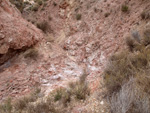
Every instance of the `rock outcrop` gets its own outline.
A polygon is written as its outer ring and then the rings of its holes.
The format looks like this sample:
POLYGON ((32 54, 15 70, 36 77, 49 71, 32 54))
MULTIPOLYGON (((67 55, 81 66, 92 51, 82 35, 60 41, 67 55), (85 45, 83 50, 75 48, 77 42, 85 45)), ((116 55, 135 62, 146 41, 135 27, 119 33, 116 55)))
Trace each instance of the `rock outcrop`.
MULTIPOLYGON (((12 52, 12 50, 17 51, 15 50, 21 49, 27 47, 29 47, 37 42, 43 37, 41 32, 33 25, 22 18, 20 12, 7 0, 0 0, 0 57, 1 57, 6 54, 11 50, 12 52)), ((7 58, 5 60, 2 58, 0 58, 0 63, 3 63, 7 58)))

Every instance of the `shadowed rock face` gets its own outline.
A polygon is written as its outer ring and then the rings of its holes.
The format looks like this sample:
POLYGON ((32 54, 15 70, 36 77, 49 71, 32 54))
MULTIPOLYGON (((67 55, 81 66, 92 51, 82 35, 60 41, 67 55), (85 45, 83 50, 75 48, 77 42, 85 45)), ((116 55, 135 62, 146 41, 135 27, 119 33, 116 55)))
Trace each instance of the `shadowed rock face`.
MULTIPOLYGON (((41 32, 34 26, 22 18, 20 12, 7 0, 0 0, 0 56, 1 57, 5 54, 7 54, 8 50, 11 50, 9 49, 16 51, 16 50, 24 48, 29 47, 34 44, 38 42, 43 36, 41 32)), ((0 63, 4 62, 2 60, 1 62, 1 58, 0 58, 0 63)))

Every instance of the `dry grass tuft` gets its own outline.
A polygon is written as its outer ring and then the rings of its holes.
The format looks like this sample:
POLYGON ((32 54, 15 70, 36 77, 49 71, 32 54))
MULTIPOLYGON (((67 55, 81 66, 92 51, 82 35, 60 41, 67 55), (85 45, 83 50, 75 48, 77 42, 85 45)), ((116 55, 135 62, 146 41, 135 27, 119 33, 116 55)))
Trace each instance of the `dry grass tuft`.
POLYGON ((23 0, 9 0, 10 2, 16 6, 18 10, 22 13, 25 6, 24 7, 24 3, 23 0))
POLYGON ((129 10, 128 6, 126 5, 122 5, 121 10, 123 12, 128 12, 129 10))
POLYGON ((47 21, 42 21, 38 23, 37 24, 37 28, 41 29, 44 33, 48 32, 52 32, 51 26, 49 25, 47 21))
POLYGON ((82 16, 81 14, 76 14, 76 20, 81 20, 82 16))
POLYGON ((143 42, 142 40, 143 45, 147 46, 148 45, 150 44, 150 29, 146 29, 145 31, 144 29, 143 38, 143 42))
POLYGON ((147 10, 145 10, 141 13, 141 17, 143 20, 150 19, 150 12, 147 10))
POLYGON ((143 37, 138 40, 137 41, 135 37, 140 36, 134 34, 133 38, 128 37, 126 42, 128 47, 130 51, 126 50, 119 53, 113 55, 110 59, 105 70, 104 71, 104 82, 107 89, 107 94, 110 105, 110 106, 112 113, 149 113, 150 109, 150 99, 149 101, 150 95, 150 88, 149 90, 150 84, 150 78, 149 74, 150 70, 150 46, 149 48, 150 41, 149 43, 150 35, 150 30, 146 29, 143 33, 143 37))
POLYGON ((29 50, 25 52, 24 58, 29 58, 35 60, 38 58, 39 54, 37 49, 33 48, 29 49, 29 50))
POLYGON ((0 105, 0 113, 11 113, 12 109, 12 107, 11 98, 8 98, 4 103, 0 105))

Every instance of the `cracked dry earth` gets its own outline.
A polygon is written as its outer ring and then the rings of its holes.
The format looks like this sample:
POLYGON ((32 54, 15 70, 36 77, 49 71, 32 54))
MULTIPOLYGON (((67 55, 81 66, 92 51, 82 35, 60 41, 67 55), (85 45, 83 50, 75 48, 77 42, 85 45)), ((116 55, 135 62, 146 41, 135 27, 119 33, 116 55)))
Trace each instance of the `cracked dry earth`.
POLYGON ((1 66, 0 79, 0 100, 2 100, 9 96, 16 97, 24 95, 30 92, 30 90, 36 86, 40 86, 43 92, 47 95, 51 91, 59 87, 66 87, 70 81, 76 81, 83 73, 84 69, 88 70, 87 80, 91 89, 92 95, 87 101, 82 103, 74 108, 73 113, 79 113, 83 112, 88 113, 97 113, 100 108, 102 112, 107 113, 106 109, 105 102, 101 97, 102 95, 95 92, 98 90, 100 91, 104 89, 100 85, 103 80, 101 75, 104 69, 106 63, 108 59, 111 54, 116 52, 119 50, 124 48, 124 38, 126 34, 135 29, 140 25, 145 24, 140 20, 140 15, 144 8, 150 6, 145 2, 141 2, 138 0, 127 0, 129 1, 121 0, 86 0, 86 3, 82 0, 77 1, 73 0, 61 2, 61 4, 59 0, 54 0, 58 4, 55 8, 53 5, 53 0, 48 2, 44 12, 39 10, 36 14, 26 15, 25 14, 25 18, 28 19, 32 17, 31 15, 37 19, 37 21, 46 20, 48 16, 52 16, 54 18, 49 23, 54 32, 49 35, 45 35, 46 38, 40 41, 35 47, 38 51, 39 55, 37 59, 33 60, 24 58, 24 52, 15 56, 10 60, 1 66), (130 12, 126 14, 122 14, 120 7, 126 2, 128 2, 130 10, 130 12), (78 21, 75 19, 75 15, 78 13, 82 14, 82 19, 78 21), (47 37, 54 40, 52 42, 47 41, 47 37), (108 17, 103 16, 107 13, 109 13, 108 17), (53 11, 49 14, 48 11, 53 11))

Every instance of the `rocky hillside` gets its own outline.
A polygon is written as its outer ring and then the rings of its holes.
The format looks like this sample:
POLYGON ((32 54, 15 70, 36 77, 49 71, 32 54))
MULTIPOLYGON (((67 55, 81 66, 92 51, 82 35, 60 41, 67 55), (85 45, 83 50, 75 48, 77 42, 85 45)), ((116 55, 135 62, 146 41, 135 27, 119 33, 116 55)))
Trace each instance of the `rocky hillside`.
MULTIPOLYGON (((1 0, 0 3, 0 46, 0 66, 1 64, 0 70, 1 72, 6 68, 10 67, 12 64, 11 59, 21 52, 30 47, 36 44, 37 42, 42 40, 43 39, 43 35, 42 32, 33 25, 25 20, 26 19, 23 19, 21 14, 13 4, 12 4, 7 0, 1 0)), ((0 80, 0 97, 2 100, 2 97, 7 95, 8 96, 5 91, 5 90, 9 90, 6 87, 8 81, 8 84, 12 84, 11 83, 10 81, 11 77, 15 77, 14 72, 14 70, 11 74, 11 71, 9 76, 5 75, 7 74, 1 73, 0 80), (5 92, 5 94, 2 93, 5 92)), ((16 81, 11 81, 14 82, 16 81)), ((17 58, 16 59, 17 61, 17 58)))
POLYGON ((95 77, 97 79, 96 75, 100 75, 104 68, 109 56, 113 53, 125 48, 125 43, 124 39, 132 32, 140 30, 145 24, 149 27, 148 19, 143 19, 141 15, 143 12, 148 11, 149 4, 147 0, 142 1, 136 0, 135 1, 131 0, 125 0, 121 1, 117 0, 95 0, 91 1, 91 0, 85 2, 80 0, 71 0, 67 1, 67 0, 61 1, 48 1, 39 7, 38 11, 30 13, 29 16, 26 12, 24 17, 36 25, 40 23, 45 22, 49 25, 51 30, 46 32, 50 34, 46 37, 46 41, 58 44, 59 47, 64 50, 63 54, 69 56, 76 63, 82 67, 85 67, 90 71, 89 80, 94 80, 95 77))
MULTIPOLYGON (((59 87, 66 87, 69 82, 78 80, 86 69, 87 75, 87 81, 93 95, 97 92, 102 92, 102 89, 99 88, 103 82, 102 74, 106 66, 108 60, 111 55, 126 48, 125 40, 128 35, 138 31, 141 32, 141 29, 149 27, 149 21, 150 15, 149 10, 150 2, 146 0, 85 0, 87 1, 79 0, 44 0, 44 1, 30 4, 25 7, 22 14, 11 4, 6 0, 1 0, 0 5, 0 36, 2 44, 0 48, 1 56, 0 61, 1 65, 0 82, 0 99, 2 100, 9 96, 14 97, 25 94, 35 87, 41 87, 42 91, 47 95, 53 90, 59 87), (34 47, 28 48, 35 44, 37 43, 34 47), (14 56, 17 52, 18 56, 14 56)), ((89 98, 90 103, 86 102, 80 106, 74 106, 73 112, 79 112, 80 110, 86 112, 101 112, 96 110, 101 106, 103 110, 103 105, 98 105, 99 101, 103 101, 91 96, 90 100, 89 98), (95 111, 91 110, 95 109, 95 111)))
POLYGON ((15 7, 15 6, 11 4, 7 1, 3 0, 1 0, 0 7, 0 42, 1 46, 0 47, 0 64, 4 63, 7 59, 11 53, 9 52, 20 50, 23 48, 27 48, 33 45, 43 38, 43 36, 41 32, 34 26, 22 18, 21 14, 20 13, 15 7))

